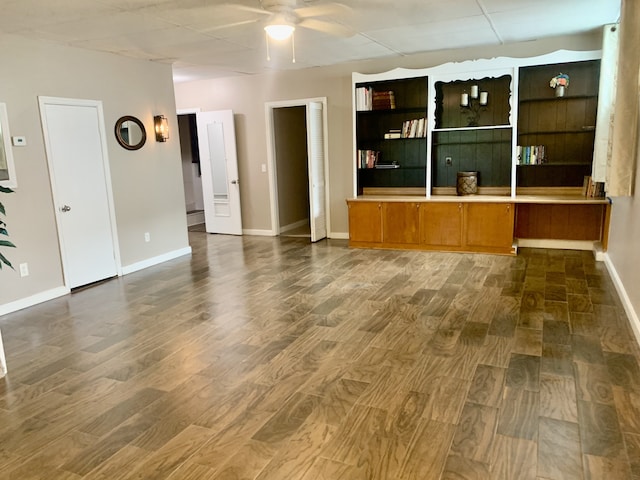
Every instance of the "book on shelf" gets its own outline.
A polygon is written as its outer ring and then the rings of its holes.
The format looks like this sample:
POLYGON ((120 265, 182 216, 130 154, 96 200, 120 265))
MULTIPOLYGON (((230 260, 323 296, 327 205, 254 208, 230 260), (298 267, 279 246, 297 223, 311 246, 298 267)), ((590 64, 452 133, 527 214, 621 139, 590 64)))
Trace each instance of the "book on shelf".
POLYGON ((367 169, 374 168, 378 162, 380 156, 380 152, 372 150, 358 150, 358 169, 367 169))
POLYGON ((356 110, 359 111, 384 110, 395 109, 396 107, 394 92, 390 90, 388 91, 374 91, 372 87, 356 87, 356 110))
POLYGON ((380 162, 376 163, 375 168, 378 169, 395 169, 400 168, 400 166, 397 161, 393 161, 391 162, 380 162))
POLYGON ((384 134, 384 139, 397 139, 402 138, 401 135, 402 135, 400 131, 395 132, 391 131, 384 134))
POLYGON ((371 87, 356 87, 356 111, 367 111, 372 110, 372 97, 373 91, 371 87))
POLYGON ((593 198, 605 198, 605 186, 604 182, 594 182, 591 176, 584 176, 583 188, 582 192, 584 197, 593 198))
POLYGON ((393 91, 389 90, 390 91, 373 91, 372 96, 372 110, 381 110, 396 109, 395 96, 393 91))
POLYGON ((422 138, 426 137, 426 119, 424 116, 423 118, 408 120, 404 122, 402 127, 401 134, 401 138, 422 138))
POLYGON ((537 165, 541 164, 546 163, 546 150, 544 145, 538 145, 522 146, 518 145, 516 151, 517 159, 517 165, 537 165))

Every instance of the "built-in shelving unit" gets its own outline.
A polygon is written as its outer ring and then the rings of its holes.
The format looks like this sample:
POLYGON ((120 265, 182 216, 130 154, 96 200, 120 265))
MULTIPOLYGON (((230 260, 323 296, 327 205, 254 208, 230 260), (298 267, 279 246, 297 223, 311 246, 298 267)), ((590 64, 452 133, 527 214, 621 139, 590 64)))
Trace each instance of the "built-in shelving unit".
POLYGON ((577 190, 591 171, 596 124, 600 62, 600 52, 559 52, 528 59, 502 58, 454 63, 417 70, 398 69, 380 74, 353 74, 354 89, 366 87, 376 91, 394 91, 396 109, 360 111, 354 111, 354 143, 357 150, 373 150, 379 153, 378 162, 398 164, 398 168, 391 169, 359 168, 358 161, 354 162, 354 194, 362 195, 372 188, 378 195, 385 187, 396 194, 404 188, 413 193, 422 187, 425 196, 455 193, 457 171, 478 171, 479 194, 516 196, 518 191, 526 192, 527 188, 573 188, 577 190), (426 116, 426 130, 420 138, 384 139, 385 133, 401 128, 403 121, 426 116), (545 146, 545 163, 537 165, 520 165, 517 146, 545 146), (569 75, 570 82, 564 97, 557 97, 549 84, 551 78, 561 73, 569 75), (480 106, 475 90, 486 93, 486 104, 480 106), (464 93, 468 95, 469 106, 461 106, 464 93))
POLYGON ((600 67, 599 60, 580 61, 528 66, 519 69, 519 105, 517 138, 519 145, 543 145, 545 149, 545 162, 537 165, 517 165, 517 187, 582 187, 584 177, 591 174, 595 133, 600 67), (550 79, 561 73, 568 75, 570 80, 563 97, 556 96, 556 91, 549 86, 550 79))
POLYGON ((354 106, 364 90, 394 91, 396 109, 354 111, 354 198, 348 199, 350 247, 393 248, 515 254, 518 245, 592 249, 597 242, 606 251, 608 219, 612 208, 606 198, 591 198, 583 195, 583 182, 592 169, 599 87, 600 52, 559 52, 528 59, 500 58, 454 63, 418 70, 399 69, 379 74, 353 74, 354 106), (426 116, 426 125, 415 138, 385 139, 385 135, 418 115, 426 116), (476 172, 478 195, 455 196, 458 172, 476 172), (397 164, 397 169, 360 168, 359 150, 375 151, 379 162, 397 164), (562 73, 569 76, 569 84, 562 97, 550 85, 551 79, 562 73))
POLYGON ((356 114, 356 138, 357 152, 366 151, 375 152, 375 163, 364 165, 359 160, 361 155, 357 155, 357 190, 361 195, 366 188, 386 188, 425 187, 427 162, 426 149, 426 121, 427 77, 415 77, 388 81, 377 81, 356 83, 356 89, 368 89, 370 98, 385 91, 393 97, 393 108, 381 108, 375 103, 367 105, 371 110, 357 109, 356 114), (403 132, 403 126, 422 118, 423 131, 419 137, 416 132, 403 132), (399 131, 403 138, 385 138, 385 136, 399 131), (375 168, 391 166, 395 168, 375 168))

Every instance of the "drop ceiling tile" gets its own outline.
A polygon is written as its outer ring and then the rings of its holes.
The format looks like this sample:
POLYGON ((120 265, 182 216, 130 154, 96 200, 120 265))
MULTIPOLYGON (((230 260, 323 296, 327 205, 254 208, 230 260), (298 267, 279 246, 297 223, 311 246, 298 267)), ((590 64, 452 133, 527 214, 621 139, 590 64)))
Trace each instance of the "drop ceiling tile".
POLYGON ((520 41, 557 35, 578 33, 600 28, 604 24, 617 21, 618 12, 615 8, 611 8, 611 1, 608 6, 600 2, 596 2, 587 9, 583 5, 578 16, 575 3, 569 2, 568 4, 556 3, 553 7, 553 15, 549 15, 534 6, 530 6, 518 10, 518 15, 513 15, 513 12, 505 11, 497 12, 490 15, 495 26, 506 42, 520 41))
POLYGON ((2 13, 0 17, 0 30, 6 33, 16 33, 24 31, 31 31, 39 27, 69 22, 82 22, 87 19, 98 18, 118 12, 114 8, 100 4, 94 4, 85 0, 59 0, 53 1, 31 0, 21 0, 17 1, 2 2, 2 13))
POLYGON ((66 36, 69 43, 104 38, 126 35, 132 32, 149 31, 165 29, 171 25, 166 22, 149 16, 133 13, 116 12, 94 17, 85 18, 81 21, 73 21, 48 25, 35 29, 38 33, 53 35, 62 35, 66 36))
POLYGON ((396 29, 386 29, 366 32, 367 36, 374 40, 379 42, 400 53, 411 53, 446 48, 454 48, 462 44, 475 45, 494 43, 498 40, 485 16, 462 17, 461 19, 428 24, 423 26, 411 26, 403 29, 402 34, 396 29))

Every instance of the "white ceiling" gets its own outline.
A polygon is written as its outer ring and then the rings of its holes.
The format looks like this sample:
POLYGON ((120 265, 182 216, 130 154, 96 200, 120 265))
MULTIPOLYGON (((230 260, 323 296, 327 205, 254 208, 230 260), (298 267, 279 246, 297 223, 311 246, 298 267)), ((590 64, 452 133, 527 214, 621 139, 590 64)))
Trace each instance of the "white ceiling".
MULTIPOLYGON (((3 0, 0 18, 0 33, 16 34, 72 46, 172 64, 175 81, 259 73, 273 70, 298 69, 380 57, 398 56, 433 50, 517 42, 552 36, 588 32, 619 19, 621 0, 335 0, 350 8, 338 15, 318 19, 342 25, 354 32, 350 37, 338 37, 299 27, 295 33, 296 64, 291 62, 291 42, 270 43, 271 61, 266 60, 266 43, 263 27, 269 16, 240 9, 237 4, 260 8, 259 0, 3 0), (227 28, 220 28, 223 24, 256 21, 227 28)), ((298 0, 298 6, 312 6, 328 3, 328 0, 298 0)))

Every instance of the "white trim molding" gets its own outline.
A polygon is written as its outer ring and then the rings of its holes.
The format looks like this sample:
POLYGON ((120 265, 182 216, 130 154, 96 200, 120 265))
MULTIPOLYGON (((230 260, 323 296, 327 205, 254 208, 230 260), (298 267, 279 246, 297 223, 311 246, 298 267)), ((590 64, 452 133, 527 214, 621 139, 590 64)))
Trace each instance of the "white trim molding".
POLYGON ((154 266, 179 257, 192 254, 191 246, 176 250, 135 263, 123 267, 122 270, 124 275, 132 273, 149 267, 154 266))
POLYGON ((276 235, 273 230, 257 229, 243 229, 243 235, 265 236, 276 236, 276 235))
POLYGON ((14 301, 6 304, 0 305, 0 316, 5 315, 20 310, 60 297, 70 293, 70 289, 66 287, 58 287, 56 288, 41 292, 37 294, 14 301))
POLYGON ((341 239, 348 240, 349 238, 349 233, 347 232, 329 232, 328 234, 328 238, 333 239, 341 239))
POLYGON ((624 284, 619 276, 615 267, 608 254, 604 253, 604 261, 611 278, 622 303, 637 341, 640 345, 640 320, 626 291, 624 284))

